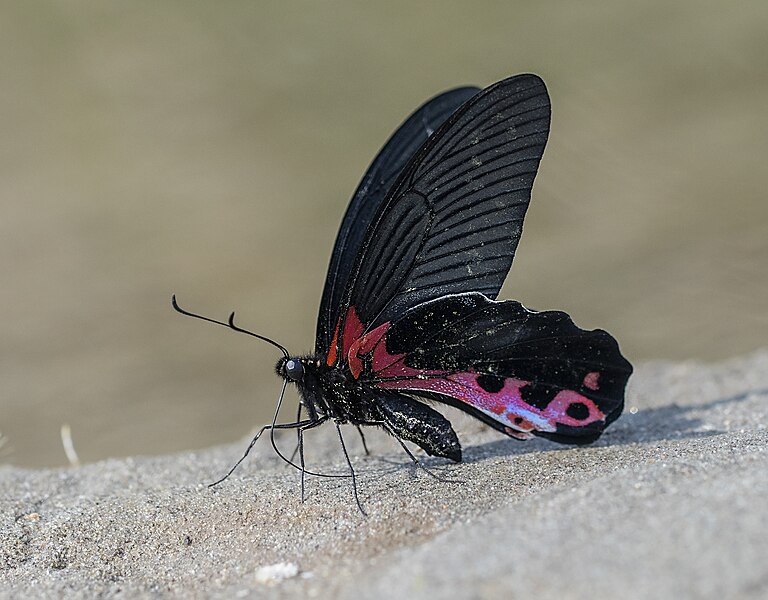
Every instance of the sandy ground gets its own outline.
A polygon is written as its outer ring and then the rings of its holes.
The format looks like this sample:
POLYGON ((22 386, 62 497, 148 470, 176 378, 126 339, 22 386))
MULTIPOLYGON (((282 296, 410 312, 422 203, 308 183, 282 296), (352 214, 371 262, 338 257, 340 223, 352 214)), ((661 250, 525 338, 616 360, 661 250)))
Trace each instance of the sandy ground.
MULTIPOLYGON (((204 484, 222 473, 242 450, 244 442, 194 453, 107 461, 79 468, 37 471, 5 466, 0 471, 0 595, 4 597, 173 597, 514 598, 535 595, 540 598, 674 597, 679 598, 764 598, 768 592, 768 350, 717 365, 656 363, 641 365, 631 382, 626 414, 592 447, 568 448, 544 441, 520 443, 500 437, 472 420, 451 413, 465 448, 466 463, 452 467, 432 459, 426 461, 436 472, 464 483, 440 483, 416 469, 385 435, 369 434, 373 455, 366 459, 358 442, 348 435, 367 518, 355 508, 348 480, 309 480, 307 501, 300 503, 297 474, 279 462, 266 443, 260 444, 236 475, 213 491, 204 484)), ((330 427, 308 439, 312 466, 326 472, 344 472, 344 463, 330 427)), ((293 440, 283 436, 281 443, 289 449, 293 440)))

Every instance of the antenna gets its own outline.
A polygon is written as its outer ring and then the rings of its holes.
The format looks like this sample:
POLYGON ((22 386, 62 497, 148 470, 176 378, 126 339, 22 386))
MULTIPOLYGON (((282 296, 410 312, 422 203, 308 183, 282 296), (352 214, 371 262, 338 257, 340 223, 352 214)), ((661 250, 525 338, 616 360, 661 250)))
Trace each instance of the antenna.
POLYGON ((193 317, 205 321, 221 325, 239 333, 243 333, 264 341, 272 345, 277 348, 282 352, 286 359, 290 358, 290 354, 285 347, 273 340, 264 336, 257 334, 241 328, 234 323, 235 313, 234 311, 230 314, 227 322, 219 321, 214 319, 190 312, 180 307, 176 299, 175 293, 172 296, 172 307, 178 312, 186 316, 193 317))

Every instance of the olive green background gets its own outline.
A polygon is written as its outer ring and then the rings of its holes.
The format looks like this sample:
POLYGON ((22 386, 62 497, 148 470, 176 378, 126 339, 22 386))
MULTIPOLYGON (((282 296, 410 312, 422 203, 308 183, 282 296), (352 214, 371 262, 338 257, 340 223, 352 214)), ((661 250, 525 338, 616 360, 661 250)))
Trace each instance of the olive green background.
POLYGON ((516 72, 537 72, 548 83, 553 105, 552 132, 536 184, 517 258, 503 293, 534 308, 565 308, 583 327, 604 327, 616 336, 630 359, 718 359, 747 352, 768 343, 768 3, 689 0, 678 2, 190 2, 179 2, 5 1, 0 7, 0 431, 8 439, 0 460, 34 467, 65 464, 59 428, 67 422, 82 460, 177 451, 234 440, 269 418, 280 386, 272 371, 277 354, 266 344, 179 316, 169 308, 172 291, 187 308, 221 318, 236 308, 242 325, 276 338, 297 353, 312 348, 315 316, 329 255, 344 208, 368 162, 401 120, 425 99, 447 88, 467 84, 486 85, 516 72))

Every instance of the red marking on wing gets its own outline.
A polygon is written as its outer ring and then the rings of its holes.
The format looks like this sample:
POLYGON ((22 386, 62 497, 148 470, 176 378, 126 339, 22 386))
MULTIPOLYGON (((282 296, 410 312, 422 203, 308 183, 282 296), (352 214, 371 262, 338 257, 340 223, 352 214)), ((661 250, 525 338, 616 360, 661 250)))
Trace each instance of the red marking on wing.
POLYGON ((347 355, 347 359, 350 370, 355 378, 358 378, 364 368, 363 359, 373 351, 374 371, 377 354, 376 348, 379 342, 386 332, 389 327, 390 323, 385 323, 355 340, 351 345, 347 355))
POLYGON ((343 343, 342 356, 348 356, 349 351, 354 342, 363 334, 365 328, 358 315, 354 306, 350 306, 347 312, 344 324, 343 343))
POLYGON ((365 326, 361 321, 354 307, 350 306, 345 316, 340 317, 335 330, 333 339, 326 361, 329 367, 336 363, 339 352, 338 338, 342 320, 344 323, 341 356, 345 358, 353 377, 358 378, 364 369, 364 360, 370 357, 372 372, 379 378, 399 378, 437 376, 447 374, 446 370, 421 370, 412 368, 404 364, 402 360, 405 354, 391 354, 386 350, 385 335, 392 323, 387 322, 364 334, 365 326))
POLYGON ((342 322, 344 323, 343 336, 343 346, 341 356, 346 358, 351 347, 361 336, 365 328, 356 312, 354 306, 350 306, 346 314, 341 316, 336 326, 333 339, 328 354, 326 361, 328 366, 334 366, 338 357, 338 337, 342 322))
POLYGON ((599 389, 599 382, 600 372, 590 372, 585 376, 583 381, 583 385, 588 388, 595 391, 599 389))
POLYGON ((333 338, 328 354, 326 362, 328 366, 332 366, 336 362, 337 356, 337 349, 339 329, 341 324, 341 317, 336 326, 333 338))
POLYGON ((444 375, 448 371, 440 370, 433 370, 429 371, 412 368, 404 364, 403 359, 406 354, 390 354, 386 348, 385 335, 391 324, 386 322, 357 339, 350 347, 346 357, 351 371, 354 377, 358 378, 364 367, 363 360, 370 357, 371 370, 375 375, 376 379, 422 377, 444 375))
POLYGON ((413 368, 405 364, 403 359, 407 354, 390 354, 386 348, 386 333, 390 326, 388 321, 372 331, 369 335, 376 333, 376 339, 369 345, 371 356, 371 369, 377 379, 404 378, 410 378, 421 379, 429 377, 438 377, 446 375, 450 371, 442 370, 429 370, 413 368))

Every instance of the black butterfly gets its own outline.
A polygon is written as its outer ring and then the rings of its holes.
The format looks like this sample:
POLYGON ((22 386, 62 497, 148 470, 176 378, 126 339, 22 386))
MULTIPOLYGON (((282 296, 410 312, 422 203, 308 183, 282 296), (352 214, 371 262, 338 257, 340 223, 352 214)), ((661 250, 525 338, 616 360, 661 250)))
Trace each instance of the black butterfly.
POLYGON ((443 402, 461 409, 511 437, 524 440, 536 434, 559 442, 580 444, 594 441, 622 412, 625 386, 633 369, 608 332, 580 330, 563 311, 533 312, 515 301, 494 301, 513 261, 531 191, 549 133, 550 105, 546 87, 538 76, 528 74, 511 77, 482 90, 467 87, 448 91, 427 102, 405 121, 379 153, 360 184, 346 212, 333 251, 318 316, 315 353, 294 357, 276 342, 236 327, 233 312, 228 323, 215 321, 175 308, 186 314, 222 324, 272 343, 284 352, 275 369, 284 380, 280 402, 288 382, 296 384, 301 398, 296 422, 266 425, 247 449, 266 430, 282 429, 298 429, 301 474, 304 469, 302 433, 329 420, 335 423, 350 470, 358 505, 354 473, 338 426, 345 424, 379 426, 395 437, 416 463, 403 440, 414 442, 430 455, 461 461, 461 445, 448 419, 420 400, 443 402))

